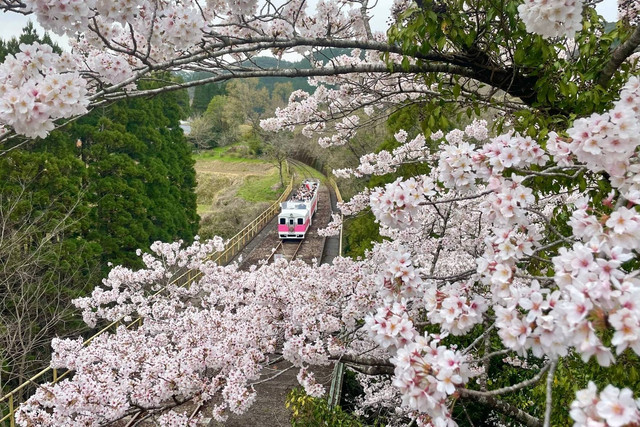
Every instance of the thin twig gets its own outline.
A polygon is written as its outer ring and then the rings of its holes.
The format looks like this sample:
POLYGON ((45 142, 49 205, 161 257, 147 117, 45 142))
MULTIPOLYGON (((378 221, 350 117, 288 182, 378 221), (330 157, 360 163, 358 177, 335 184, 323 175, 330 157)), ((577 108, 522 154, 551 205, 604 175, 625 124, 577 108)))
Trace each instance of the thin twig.
POLYGON ((528 387, 538 382, 547 370, 549 370, 551 363, 548 363, 532 378, 528 380, 521 382, 511 386, 501 388, 488 391, 479 391, 467 389, 460 389, 466 391, 464 392, 470 395, 481 396, 496 396, 502 394, 511 393, 518 390, 528 387))
POLYGON ((543 423, 543 427, 550 427, 551 414, 552 410, 552 389, 555 371, 557 367, 557 359, 551 362, 546 381, 546 401, 545 414, 543 423))
POLYGON ((483 339, 485 335, 489 334, 495 327, 495 323, 489 327, 468 346, 462 351, 463 355, 467 353, 479 342, 483 339))
POLYGON ((264 383, 272 380, 276 378, 295 367, 296 366, 292 365, 291 366, 285 369, 270 377, 263 380, 260 380, 250 384, 251 385, 256 385, 264 383))

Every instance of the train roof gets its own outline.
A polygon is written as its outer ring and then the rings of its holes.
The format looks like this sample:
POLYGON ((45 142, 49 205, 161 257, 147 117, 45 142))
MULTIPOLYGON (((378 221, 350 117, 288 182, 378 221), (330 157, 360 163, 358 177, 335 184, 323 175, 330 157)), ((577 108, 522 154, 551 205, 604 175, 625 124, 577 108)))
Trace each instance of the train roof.
POLYGON ((281 203, 281 207, 282 211, 288 210, 289 211, 308 210, 311 204, 311 200, 310 200, 306 202, 296 201, 289 201, 283 202, 281 203))
POLYGON ((283 208, 279 214, 280 217, 288 217, 292 216, 296 217, 302 215, 306 215, 306 214, 309 210, 308 206, 307 208, 297 209, 287 209, 283 208))

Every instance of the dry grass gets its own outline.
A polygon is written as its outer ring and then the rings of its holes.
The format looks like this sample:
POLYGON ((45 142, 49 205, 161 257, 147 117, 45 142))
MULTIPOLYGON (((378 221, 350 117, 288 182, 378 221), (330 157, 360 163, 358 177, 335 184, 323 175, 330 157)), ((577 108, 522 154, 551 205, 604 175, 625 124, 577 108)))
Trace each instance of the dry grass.
POLYGON ((196 162, 195 166, 197 181, 196 195, 197 193, 198 212, 201 217, 200 228, 200 234, 204 239, 217 235, 227 238, 232 236, 240 230, 261 212, 267 208, 280 194, 278 189, 279 181, 277 169, 269 163, 255 159, 245 159, 225 156, 226 153, 212 152, 195 156, 196 162))

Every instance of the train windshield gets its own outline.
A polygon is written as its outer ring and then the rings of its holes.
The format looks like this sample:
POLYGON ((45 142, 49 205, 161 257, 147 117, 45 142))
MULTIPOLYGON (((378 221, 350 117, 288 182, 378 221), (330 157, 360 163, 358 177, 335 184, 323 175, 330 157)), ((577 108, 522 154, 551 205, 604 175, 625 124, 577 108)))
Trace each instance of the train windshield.
POLYGON ((284 218, 280 218, 279 221, 280 224, 285 225, 286 225, 286 219, 284 218))
POLYGON ((303 218, 299 218, 297 219, 298 225, 302 225, 303 223, 303 218))

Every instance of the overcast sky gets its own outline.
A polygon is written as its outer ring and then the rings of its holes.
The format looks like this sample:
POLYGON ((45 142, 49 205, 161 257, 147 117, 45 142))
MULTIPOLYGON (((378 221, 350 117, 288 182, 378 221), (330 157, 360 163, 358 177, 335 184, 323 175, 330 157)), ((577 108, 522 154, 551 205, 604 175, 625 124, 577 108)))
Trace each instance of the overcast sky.
MULTIPOLYGON (((23 15, 9 12, 0 12, 0 38, 7 39, 20 34, 21 30, 25 25, 29 18, 23 15)), ((389 10, 393 0, 379 0, 373 15, 371 23, 374 30, 383 30, 387 28, 388 24, 387 20, 389 15, 389 10)), ((617 14, 617 0, 603 0, 597 7, 598 12, 603 15, 606 20, 612 22, 616 20, 617 14)), ((67 41, 52 34, 52 38, 63 48, 68 48, 67 41)), ((39 30, 39 34, 43 32, 42 27, 36 26, 39 30)))

